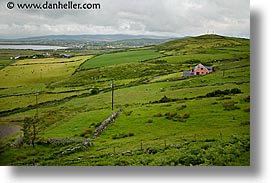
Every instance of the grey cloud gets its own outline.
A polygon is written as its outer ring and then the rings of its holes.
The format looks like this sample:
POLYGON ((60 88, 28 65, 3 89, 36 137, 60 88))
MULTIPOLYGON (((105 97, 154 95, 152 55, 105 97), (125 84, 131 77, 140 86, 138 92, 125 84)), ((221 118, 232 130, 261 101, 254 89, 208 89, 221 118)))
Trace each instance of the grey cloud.
MULTIPOLYGON (((0 14, 0 37, 25 37, 41 35, 58 34, 116 34, 120 33, 129 34, 143 34, 166 35, 182 36, 189 35, 195 35, 207 33, 207 31, 214 31, 218 34, 222 34, 234 36, 244 36, 249 37, 250 17, 250 9, 249 0, 162 0, 74 0, 75 3, 86 2, 101 3, 101 10, 95 10, 7 10, 6 3, 1 1, 0 14)), ((14 2, 19 2, 34 3, 45 2, 46 0, 14 0, 14 2)), ((48 0, 50 2, 56 2, 59 0, 48 0)), ((67 0, 62 1, 67 3, 67 0)))

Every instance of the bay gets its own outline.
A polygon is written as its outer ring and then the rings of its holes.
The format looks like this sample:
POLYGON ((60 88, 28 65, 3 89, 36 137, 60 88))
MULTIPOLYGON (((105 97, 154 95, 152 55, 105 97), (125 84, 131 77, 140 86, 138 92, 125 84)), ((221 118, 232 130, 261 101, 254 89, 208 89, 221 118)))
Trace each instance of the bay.
POLYGON ((43 45, 0 45, 0 49, 24 49, 39 50, 54 50, 63 49, 67 49, 68 47, 55 46, 43 45))

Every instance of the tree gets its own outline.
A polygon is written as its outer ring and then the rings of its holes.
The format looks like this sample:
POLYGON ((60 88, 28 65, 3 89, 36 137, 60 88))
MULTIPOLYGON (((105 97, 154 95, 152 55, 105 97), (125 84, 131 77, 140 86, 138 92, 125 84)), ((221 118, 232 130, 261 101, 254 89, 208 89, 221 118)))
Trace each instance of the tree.
POLYGON ((25 143, 29 145, 32 145, 34 149, 35 145, 35 141, 37 136, 37 125, 40 120, 40 119, 36 117, 34 118, 33 118, 28 117, 24 119, 23 127, 22 132, 23 130, 23 143, 25 143))

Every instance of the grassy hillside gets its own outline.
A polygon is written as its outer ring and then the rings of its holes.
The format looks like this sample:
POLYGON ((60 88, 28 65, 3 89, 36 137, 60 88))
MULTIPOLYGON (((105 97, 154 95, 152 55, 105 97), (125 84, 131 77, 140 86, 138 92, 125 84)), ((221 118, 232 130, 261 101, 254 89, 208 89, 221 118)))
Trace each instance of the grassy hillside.
POLYGON ((41 60, 47 68, 53 63, 61 66, 59 71, 51 70, 46 70, 44 74, 48 76, 49 81, 32 78, 38 82, 28 83, 29 73, 28 67, 39 69, 38 60, 23 60, 5 68, 0 74, 5 74, 8 70, 21 68, 28 73, 16 79, 12 77, 11 84, 1 83, 0 98, 2 104, 0 110, 0 124, 14 124, 23 126, 37 120, 35 127, 37 134, 35 140, 35 149, 29 141, 17 147, 20 132, 4 139, 0 147, 1 165, 108 165, 116 166, 134 165, 160 165, 183 166, 198 165, 202 166, 219 165, 231 165, 246 166, 250 164, 250 75, 249 40, 215 35, 202 35, 204 36, 186 38, 165 43, 150 49, 143 49, 99 55, 84 62, 87 58, 81 57, 79 62, 61 62, 61 60, 41 60), (199 63, 204 63, 214 67, 216 71, 208 75, 193 77, 182 77, 182 70, 187 70, 199 63), (115 112, 122 109, 123 111, 97 138, 93 139, 94 131, 101 123, 115 112), (114 111, 111 107, 111 91, 110 84, 114 79, 114 111), (38 88, 40 92, 37 105, 35 92, 38 88), (65 72, 69 64, 73 64, 69 73, 65 72), (58 72, 56 77, 50 77, 58 72))
POLYGON ((157 52, 154 50, 139 50, 135 51, 127 51, 115 53, 106 54, 100 55, 85 62, 80 68, 81 69, 88 69, 96 67, 108 66, 116 64, 120 64, 127 63, 142 61, 158 57, 163 56, 158 52, 157 52))
MULTIPOLYGON (((217 49, 217 50, 221 49, 225 47, 229 47, 234 48, 242 46, 248 46, 249 44, 249 40, 245 39, 231 37, 219 36, 221 35, 207 34, 209 35, 204 35, 196 37, 192 37, 179 39, 172 41, 156 46, 156 48, 160 50, 171 51, 168 53, 186 54, 201 53, 211 49, 213 50, 217 49)), ((246 49, 249 47, 245 47, 246 49)))
POLYGON ((74 57, 70 59, 62 58, 53 58, 33 59, 29 59, 21 60, 1 70, 0 75, 1 79, 0 84, 2 88, 5 88, 21 86, 27 86, 47 82, 58 80, 61 78, 67 77, 71 75, 79 65, 91 57, 92 56, 82 56, 78 57, 74 57))

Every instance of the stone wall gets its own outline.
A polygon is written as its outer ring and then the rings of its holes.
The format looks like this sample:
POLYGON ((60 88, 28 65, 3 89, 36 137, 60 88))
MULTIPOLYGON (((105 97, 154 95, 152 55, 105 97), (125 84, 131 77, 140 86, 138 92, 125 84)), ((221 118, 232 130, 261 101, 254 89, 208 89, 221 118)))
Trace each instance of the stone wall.
POLYGON ((119 114, 123 112, 123 109, 120 109, 120 110, 112 114, 112 115, 102 122, 100 126, 95 129, 97 130, 95 130, 93 138, 95 139, 96 138, 106 129, 108 125, 115 121, 115 120, 118 116, 119 114))

